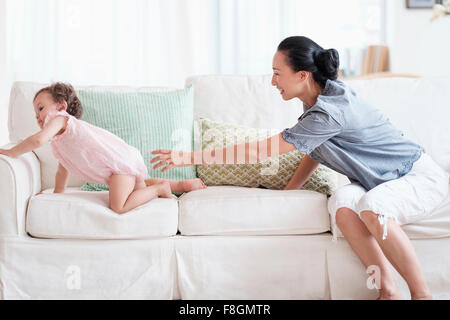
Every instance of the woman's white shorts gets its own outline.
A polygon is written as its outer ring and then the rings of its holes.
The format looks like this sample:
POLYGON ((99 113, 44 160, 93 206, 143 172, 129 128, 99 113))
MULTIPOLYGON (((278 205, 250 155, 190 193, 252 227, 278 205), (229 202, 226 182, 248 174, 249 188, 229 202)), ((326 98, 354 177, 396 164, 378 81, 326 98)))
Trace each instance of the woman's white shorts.
POLYGON ((384 225, 383 240, 387 237, 387 226, 386 219, 390 218, 400 225, 406 224, 430 217, 432 210, 440 204, 448 194, 449 188, 449 174, 431 159, 426 153, 422 153, 421 157, 414 163, 410 172, 400 178, 383 183, 368 191, 357 183, 352 183, 339 188, 328 200, 328 209, 331 216, 333 237, 335 241, 338 231, 335 218, 337 210, 344 207, 352 210, 360 216, 361 211, 371 211, 377 214, 380 224, 384 225))

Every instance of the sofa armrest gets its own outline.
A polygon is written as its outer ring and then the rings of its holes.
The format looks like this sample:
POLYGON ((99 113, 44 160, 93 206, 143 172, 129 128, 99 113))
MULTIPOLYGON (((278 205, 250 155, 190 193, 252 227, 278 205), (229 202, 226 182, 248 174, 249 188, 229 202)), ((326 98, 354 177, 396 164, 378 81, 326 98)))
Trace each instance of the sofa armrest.
MULTIPOLYGON (((29 152, 17 158, 11 158, 0 154, 0 237, 5 236, 21 236, 26 235, 25 224, 26 214, 29 198, 35 194, 41 191, 41 182, 40 163, 34 152, 29 152)), ((0 148, 10 148, 14 146, 13 143, 0 148)))

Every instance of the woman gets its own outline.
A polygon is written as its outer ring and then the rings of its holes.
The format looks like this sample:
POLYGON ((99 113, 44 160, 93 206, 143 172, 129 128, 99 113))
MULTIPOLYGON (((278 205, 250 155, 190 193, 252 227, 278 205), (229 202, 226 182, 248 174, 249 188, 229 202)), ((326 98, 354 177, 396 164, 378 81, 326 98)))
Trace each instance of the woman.
POLYGON ((208 163, 225 163, 226 153, 234 152, 234 163, 238 163, 237 150, 244 150, 247 162, 261 161, 265 158, 297 149, 306 154, 292 178, 285 189, 300 189, 320 163, 347 176, 352 183, 338 189, 329 200, 329 209, 333 222, 337 224, 345 237, 366 268, 372 265, 379 266, 381 274, 381 285, 379 299, 401 299, 390 269, 389 261, 407 282, 412 299, 431 299, 431 293, 426 283, 415 251, 409 239, 400 226, 426 217, 448 194, 448 174, 427 155, 422 147, 404 138, 402 133, 395 128, 384 115, 361 99, 344 83, 337 79, 339 60, 338 52, 333 49, 325 50, 310 39, 297 36, 282 40, 274 56, 272 85, 277 86, 284 101, 297 98, 303 102, 304 111, 295 126, 257 144, 247 143, 216 150, 190 153, 167 150, 157 150, 152 153, 158 155, 150 161, 157 164, 153 168, 164 167, 163 171, 174 167, 208 163))

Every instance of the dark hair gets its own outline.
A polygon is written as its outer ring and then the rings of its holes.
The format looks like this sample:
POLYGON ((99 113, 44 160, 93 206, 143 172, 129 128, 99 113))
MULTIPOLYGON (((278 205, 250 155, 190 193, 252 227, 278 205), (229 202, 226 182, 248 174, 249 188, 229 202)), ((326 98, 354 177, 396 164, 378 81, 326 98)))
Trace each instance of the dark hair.
POLYGON ((335 80, 338 76, 339 58, 338 50, 330 49, 326 50, 310 39, 303 36, 293 36, 285 39, 278 45, 278 51, 285 53, 287 60, 287 64, 296 72, 303 70, 311 72, 315 81, 324 89, 327 79, 335 80))
POLYGON ((49 86, 41 89, 35 94, 33 102, 39 94, 43 92, 48 92, 52 97, 55 102, 60 103, 66 100, 67 106, 67 113, 79 119, 81 118, 83 111, 81 102, 77 96, 75 91, 72 85, 60 82, 56 82, 49 86))

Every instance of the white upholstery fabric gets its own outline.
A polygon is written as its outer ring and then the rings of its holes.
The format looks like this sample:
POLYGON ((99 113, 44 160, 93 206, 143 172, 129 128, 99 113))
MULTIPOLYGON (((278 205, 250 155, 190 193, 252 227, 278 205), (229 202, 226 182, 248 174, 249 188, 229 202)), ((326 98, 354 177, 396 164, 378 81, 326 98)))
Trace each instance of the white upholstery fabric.
POLYGON ((2 285, 3 299, 158 299, 172 299, 180 295, 175 292, 176 284, 177 267, 173 242, 171 238, 144 240, 121 240, 117 241, 101 240, 45 240, 26 237, 11 237, 0 240, 0 273, 2 285))
MULTIPOLYGON (((0 236, 10 236, 25 235, 25 215, 27 208, 29 198, 41 190, 41 183, 39 162, 34 153, 30 152, 16 158, 10 158, 0 154, 0 202, 1 206, 0 211, 0 236)), ((14 144, 9 144, 0 148, 11 148, 14 144)))
POLYGON ((178 269, 178 285, 182 299, 312 299, 329 299, 329 286, 326 265, 326 249, 331 244, 330 235, 310 235, 306 236, 218 236, 184 237, 176 242, 176 250, 178 269))
POLYGON ((34 237, 51 238, 96 239, 139 239, 153 237, 163 237, 172 236, 177 233, 178 217, 178 209, 177 200, 173 199, 157 198, 124 214, 117 214, 108 208, 109 200, 108 192, 86 192, 75 189, 68 189, 64 194, 53 194, 51 190, 47 190, 46 193, 34 196, 30 200, 27 215, 26 231, 34 237))
POLYGON ((244 235, 266 235, 313 234, 326 232, 330 230, 330 221, 327 209, 326 195, 317 192, 305 190, 291 190, 287 191, 227 186, 216 186, 183 194, 179 200, 179 229, 182 235, 219 235, 223 234, 244 235))
MULTIPOLYGON (((29 82, 15 82, 12 87, 11 91, 9 107, 9 117, 8 121, 10 141, 16 143, 37 132, 40 130, 36 121, 32 103, 34 96, 38 90, 49 84, 44 84, 29 82)), ((52 154, 50 145, 49 143, 34 151, 40 160, 41 170, 41 181, 43 189, 53 188, 54 184, 54 180, 57 169, 57 161, 52 154)), ((142 92, 165 91, 173 90, 173 88, 155 87, 140 87, 114 86, 74 86, 75 90, 84 89, 89 89, 101 91, 126 92, 142 92)), ((85 181, 73 175, 69 175, 68 187, 80 187, 85 181)))

